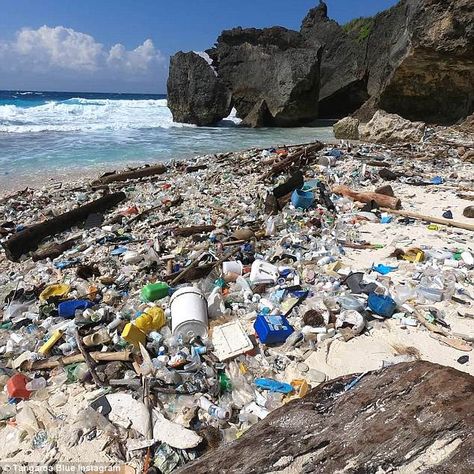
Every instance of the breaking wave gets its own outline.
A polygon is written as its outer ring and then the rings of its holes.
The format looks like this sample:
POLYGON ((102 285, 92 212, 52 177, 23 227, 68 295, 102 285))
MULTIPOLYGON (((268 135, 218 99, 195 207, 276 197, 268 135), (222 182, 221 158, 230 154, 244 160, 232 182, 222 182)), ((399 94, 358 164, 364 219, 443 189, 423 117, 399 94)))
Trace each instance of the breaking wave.
POLYGON ((173 122, 171 113, 167 106, 167 99, 155 100, 120 100, 72 98, 64 101, 40 101, 33 105, 23 106, 12 104, 0 105, 0 132, 9 133, 70 132, 137 129, 167 128, 189 126, 173 122))

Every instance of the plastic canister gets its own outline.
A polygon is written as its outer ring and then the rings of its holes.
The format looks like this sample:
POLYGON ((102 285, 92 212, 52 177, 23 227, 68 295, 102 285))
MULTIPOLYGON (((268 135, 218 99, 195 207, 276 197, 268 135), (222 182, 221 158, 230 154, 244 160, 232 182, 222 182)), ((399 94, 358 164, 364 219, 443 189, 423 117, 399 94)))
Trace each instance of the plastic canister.
POLYGON ((181 335, 185 337, 199 336, 206 339, 208 332, 208 307, 206 299, 201 291, 195 287, 184 287, 176 291, 172 296, 170 300, 170 305, 172 328, 173 335, 181 335))
POLYGON ((379 315, 387 318, 392 316, 395 310, 397 305, 395 301, 389 296, 379 295, 375 293, 370 293, 368 299, 368 307, 375 313, 379 315))
POLYGON ((315 196, 313 192, 300 190, 296 189, 293 193, 291 197, 291 201, 293 205, 297 208, 306 209, 310 208, 314 204, 315 196))

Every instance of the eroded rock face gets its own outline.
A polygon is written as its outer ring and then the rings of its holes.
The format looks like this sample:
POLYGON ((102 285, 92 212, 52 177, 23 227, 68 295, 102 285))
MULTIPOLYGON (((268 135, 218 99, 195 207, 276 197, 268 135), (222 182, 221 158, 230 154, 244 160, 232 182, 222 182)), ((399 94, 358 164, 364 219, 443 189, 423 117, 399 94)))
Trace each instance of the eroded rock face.
MULTIPOLYGON (((220 77, 231 91, 238 117, 245 119, 250 113, 259 118, 258 122, 264 125, 277 126, 298 126, 314 120, 318 115, 319 72, 320 47, 308 48, 302 35, 297 32, 278 27, 263 29, 247 29, 237 28, 223 32, 217 41, 216 47, 208 52, 220 77), (269 115, 262 108, 262 101, 265 102, 269 115)), ((244 122, 250 125, 257 122, 252 118, 244 122)))
POLYGON ((359 140, 359 128, 360 122, 358 119, 351 117, 345 117, 333 125, 333 130, 336 139, 359 140))
POLYGON ((169 75, 167 87, 168 91, 168 106, 172 113, 175 122, 189 123, 203 126, 215 124, 230 114, 231 110, 231 93, 217 76, 210 64, 204 58, 193 52, 184 53, 179 52, 171 58, 169 75))
POLYGON ((426 126, 424 122, 412 122, 401 117, 395 114, 390 114, 382 110, 378 110, 371 120, 362 128, 361 136, 365 140, 377 143, 402 143, 419 142, 423 137, 426 126))
POLYGON ((286 404, 253 427, 236 441, 213 451, 177 472, 195 474, 267 473, 274 472, 323 473, 346 472, 355 473, 398 472, 449 473, 474 472, 474 417, 472 409, 474 401, 474 378, 454 369, 427 362, 419 361, 397 365, 365 375, 351 390, 344 390, 355 377, 348 376, 328 382, 313 390, 305 398, 286 404))
POLYGON ((385 110, 396 113, 410 120, 422 120, 430 123, 449 124, 467 116, 474 111, 474 2, 470 0, 402 0, 397 6, 376 16, 373 29, 368 42, 369 94, 378 97, 376 106, 385 110))
POLYGON ((365 62, 366 42, 359 42, 357 37, 348 33, 335 21, 328 18, 326 5, 322 3, 311 10, 302 22, 301 33, 311 47, 318 47, 322 44, 321 73, 319 104, 320 110, 318 115, 322 118, 341 118, 357 110, 369 97, 367 90, 367 79, 365 62))
POLYGON ((362 121, 370 120, 376 110, 380 108, 412 120, 422 120, 430 123, 451 124, 465 117, 474 111, 474 4, 471 0, 401 0, 398 4, 372 18, 358 19, 343 27, 328 18, 324 7, 320 6, 310 11, 302 24, 301 33, 313 44, 324 44, 321 71, 320 113, 322 117, 340 117, 352 113, 364 103, 357 115, 362 121))

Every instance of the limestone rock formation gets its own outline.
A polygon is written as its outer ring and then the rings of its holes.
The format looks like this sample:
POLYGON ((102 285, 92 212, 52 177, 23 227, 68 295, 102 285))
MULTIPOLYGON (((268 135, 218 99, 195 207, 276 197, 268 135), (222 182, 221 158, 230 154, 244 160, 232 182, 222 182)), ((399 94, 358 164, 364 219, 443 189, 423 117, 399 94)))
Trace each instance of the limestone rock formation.
POLYGON ((360 122, 358 119, 351 117, 345 117, 333 125, 333 130, 336 139, 359 140, 359 128, 360 122))
POLYGON ((419 142, 423 137, 426 126, 424 122, 412 122, 401 117, 395 114, 390 114, 382 110, 378 110, 373 117, 362 129, 362 138, 365 140, 378 143, 400 143, 419 142))
POLYGON ((177 472, 184 474, 222 474, 286 472, 331 474, 337 472, 361 473, 402 472, 444 473, 451 474, 474 472, 474 417, 472 409, 474 401, 474 379, 469 374, 428 362, 417 361, 397 365, 367 374, 357 382, 355 376, 348 376, 325 383, 313 390, 304 398, 287 404, 275 411, 232 443, 218 448, 177 472), (348 389, 351 382, 355 385, 348 389))
POLYGON ((203 126, 212 125, 216 123, 229 115, 231 111, 231 93, 217 76, 210 64, 201 56, 193 52, 184 53, 179 52, 171 58, 169 75, 167 87, 168 91, 168 106, 172 113, 175 122, 189 123, 203 126))
MULTIPOLYGON (((223 32, 217 41, 216 47, 208 51, 219 76, 232 91, 233 102, 239 118, 245 119, 251 112, 261 118, 266 115, 258 112, 263 100, 270 114, 263 124, 274 126, 298 126, 314 120, 318 115, 319 72, 320 47, 308 48, 302 35, 281 27, 274 27, 265 29, 247 29, 237 28, 223 32)), ((249 124, 263 121, 243 120, 249 124)))
POLYGON ((470 0, 402 0, 398 5, 376 16, 373 29, 369 36, 367 45, 369 78, 368 89, 370 95, 376 97, 376 107, 398 114, 410 120, 421 120, 432 123, 453 123, 467 116, 474 111, 474 16, 474 2, 470 0))
POLYGON ((453 123, 474 111, 474 4, 471 0, 401 0, 397 5, 371 18, 359 18, 342 27, 328 18, 322 6, 312 9, 303 22, 301 32, 311 43, 324 45, 321 69, 321 82, 320 105, 321 116, 336 118, 352 113, 367 100, 357 116, 362 120, 370 119, 378 108, 393 112, 411 120, 421 120, 433 123, 453 123))
POLYGON ((335 21, 328 18, 327 13, 327 6, 322 2, 316 7, 310 10, 302 23, 301 32, 310 47, 317 47, 321 45, 323 49, 321 61, 319 107, 319 117, 324 118, 341 118, 357 110, 368 98, 365 60, 366 46, 358 41, 358 32, 354 34, 346 33, 342 27, 335 21))

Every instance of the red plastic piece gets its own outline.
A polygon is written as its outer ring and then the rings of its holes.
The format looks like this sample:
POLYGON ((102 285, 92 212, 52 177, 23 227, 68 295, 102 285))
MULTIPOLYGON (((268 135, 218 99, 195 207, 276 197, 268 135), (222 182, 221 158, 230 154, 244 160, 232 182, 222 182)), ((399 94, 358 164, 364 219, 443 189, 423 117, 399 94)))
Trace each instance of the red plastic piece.
POLYGON ((9 397, 14 398, 25 399, 25 400, 29 399, 31 395, 30 391, 26 389, 26 384, 30 381, 25 375, 21 374, 16 374, 10 378, 7 382, 7 390, 9 397))

